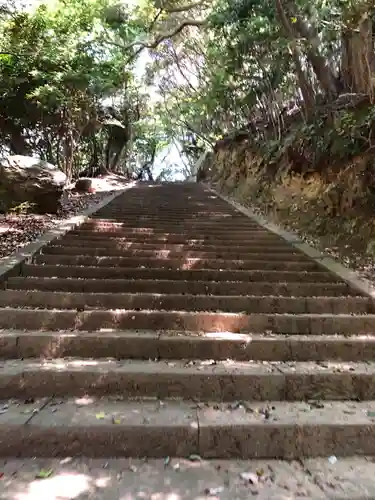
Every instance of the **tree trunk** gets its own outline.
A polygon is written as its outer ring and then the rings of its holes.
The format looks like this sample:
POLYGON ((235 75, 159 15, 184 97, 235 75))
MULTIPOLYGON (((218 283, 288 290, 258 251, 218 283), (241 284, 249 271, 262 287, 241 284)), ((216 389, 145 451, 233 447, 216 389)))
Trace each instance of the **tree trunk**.
POLYGON ((352 29, 348 28, 343 31, 342 36, 342 53, 341 70, 343 83, 347 92, 360 93, 366 94, 373 98, 375 79, 375 58, 373 44, 373 23, 368 13, 364 13, 361 17, 356 28, 352 29))
POLYGON ((68 129, 65 134, 63 147, 64 157, 63 168, 64 172, 67 176, 68 183, 72 178, 73 174, 74 154, 74 143, 72 130, 68 129))
POLYGON ((10 143, 9 145, 11 150, 13 154, 18 155, 22 155, 26 156, 31 155, 31 150, 20 130, 17 128, 15 128, 11 131, 10 136, 10 143))
POLYGON ((320 86, 329 100, 335 99, 339 93, 339 81, 325 59, 320 53, 319 48, 320 43, 318 34, 315 27, 309 25, 297 15, 295 6, 289 2, 290 12, 295 16, 296 22, 293 24, 299 36, 305 40, 305 48, 306 56, 313 69, 320 86))
POLYGON ((281 0, 275 0, 277 13, 278 13, 279 20, 286 34, 291 41, 291 55, 295 65, 298 82, 300 86, 304 102, 305 117, 309 118, 313 112, 314 104, 314 91, 302 67, 300 50, 297 44, 295 35, 290 22, 286 14, 281 0))

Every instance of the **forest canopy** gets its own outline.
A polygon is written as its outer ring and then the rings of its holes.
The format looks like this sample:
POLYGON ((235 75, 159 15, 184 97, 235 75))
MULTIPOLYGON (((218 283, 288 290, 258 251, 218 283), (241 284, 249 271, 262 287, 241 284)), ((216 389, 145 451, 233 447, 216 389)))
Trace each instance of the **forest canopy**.
MULTIPOLYGON (((180 151, 179 167, 185 178, 193 174, 193 166, 199 156, 228 134, 241 130, 255 137, 277 141, 293 119, 309 124, 318 109, 335 105, 348 99, 373 103, 375 80, 374 24, 375 16, 374 3, 367 0, 147 0, 116 2, 109 0, 62 0, 33 2, 32 7, 4 0, 0 6, 0 73, 0 147, 3 153, 36 155, 58 166, 72 179, 83 173, 118 171, 129 177, 141 177, 145 173, 155 177, 155 159, 172 147, 180 151)), ((170 178, 173 172, 167 167, 157 172, 160 179, 170 178)))

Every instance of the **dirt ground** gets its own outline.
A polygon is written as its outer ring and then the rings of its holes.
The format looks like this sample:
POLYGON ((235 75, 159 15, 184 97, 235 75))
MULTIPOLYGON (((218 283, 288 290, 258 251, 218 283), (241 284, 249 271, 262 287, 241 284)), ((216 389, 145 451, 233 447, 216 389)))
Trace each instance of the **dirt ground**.
POLYGON ((32 213, 12 213, 5 215, 0 215, 0 258, 8 256, 43 233, 57 226, 62 220, 78 214, 90 206, 97 203, 110 194, 115 191, 123 189, 129 183, 126 179, 117 175, 109 175, 93 179, 94 193, 76 193, 70 189, 66 190, 62 198, 62 210, 57 214, 36 215, 32 213))

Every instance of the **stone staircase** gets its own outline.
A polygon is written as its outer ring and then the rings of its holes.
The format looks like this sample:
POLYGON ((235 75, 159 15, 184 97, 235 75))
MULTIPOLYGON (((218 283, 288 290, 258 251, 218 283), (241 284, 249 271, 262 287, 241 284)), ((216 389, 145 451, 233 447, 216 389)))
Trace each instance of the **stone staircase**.
POLYGON ((268 231, 198 184, 155 185, 139 184, 94 214, 88 221, 47 246, 29 263, 23 265, 20 275, 9 278, 0 292, 0 399, 0 456, 48 456, 133 457, 199 456, 209 458, 294 458, 324 456, 372 455, 375 449, 375 312, 372 300, 361 295, 276 235, 268 231))

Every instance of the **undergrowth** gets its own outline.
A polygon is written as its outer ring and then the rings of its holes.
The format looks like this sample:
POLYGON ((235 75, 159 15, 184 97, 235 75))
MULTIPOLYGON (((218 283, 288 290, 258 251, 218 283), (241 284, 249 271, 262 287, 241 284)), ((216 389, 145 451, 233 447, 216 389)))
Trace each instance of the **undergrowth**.
POLYGON ((343 111, 318 116, 314 122, 292 129, 278 140, 261 143, 257 149, 248 142, 227 144, 217 149, 208 167, 210 173, 208 181, 215 185, 218 190, 257 210, 270 219, 297 233, 310 243, 369 275, 374 274, 373 260, 375 256, 375 174, 374 164, 375 152, 372 144, 374 137, 375 107, 370 106, 365 109, 343 111))

